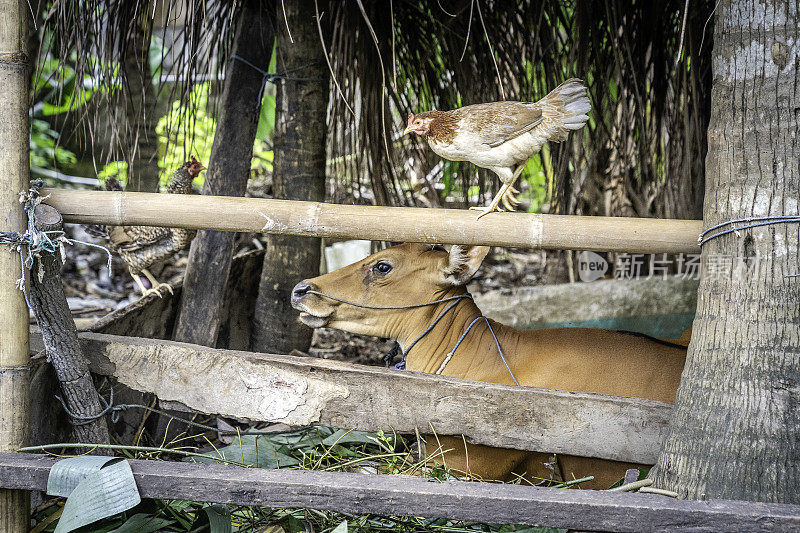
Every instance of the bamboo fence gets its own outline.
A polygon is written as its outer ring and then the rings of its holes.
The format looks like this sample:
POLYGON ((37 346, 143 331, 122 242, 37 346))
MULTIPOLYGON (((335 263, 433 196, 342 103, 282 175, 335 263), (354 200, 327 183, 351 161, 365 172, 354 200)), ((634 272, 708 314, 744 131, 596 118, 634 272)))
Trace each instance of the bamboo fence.
POLYGON ((683 220, 553 215, 522 213, 494 213, 477 220, 475 211, 332 204, 302 201, 210 196, 48 189, 42 193, 51 196, 45 201, 61 212, 65 222, 120 225, 146 225, 243 232, 255 232, 290 235, 446 244, 485 245, 526 248, 589 250, 600 252, 672 253, 700 253, 697 241, 702 222, 698 220, 683 220))
MULTIPOLYGON (((26 216, 17 198, 19 192, 27 189, 29 176, 28 80, 29 64, 26 49, 28 6, 23 0, 0 0, 0 86, 2 93, 0 100, 0 203, 0 230, 24 232, 26 228, 26 216)), ((19 254, 3 249, 0 253, 0 452, 14 451, 26 444, 28 439, 29 387, 28 312, 23 295, 16 287, 16 281, 22 274, 19 254)), ((0 532, 27 531, 29 520, 29 492, 0 489, 0 532)))
MULTIPOLYGON (((546 215, 518 213, 495 213, 478 220, 474 211, 341 205, 307 202, 244 198, 66 190, 51 189, 46 202, 61 212, 66 223, 129 224, 321 237, 533 248, 645 253, 699 253, 697 239, 702 221, 546 215)), ((2 91, 0 105, 0 169, 0 230, 25 232, 26 217, 16 195, 27 187, 29 175, 28 134, 28 84, 29 62, 26 51, 28 5, 21 0, 0 0, 0 87, 2 91)), ((28 316, 23 293, 16 289, 16 280, 23 276, 18 254, 0 253, 0 440, 0 452, 14 451, 25 445, 28 438, 29 355, 28 316)), ((0 532, 26 531, 29 523, 29 499, 26 491, 0 489, 0 532)))

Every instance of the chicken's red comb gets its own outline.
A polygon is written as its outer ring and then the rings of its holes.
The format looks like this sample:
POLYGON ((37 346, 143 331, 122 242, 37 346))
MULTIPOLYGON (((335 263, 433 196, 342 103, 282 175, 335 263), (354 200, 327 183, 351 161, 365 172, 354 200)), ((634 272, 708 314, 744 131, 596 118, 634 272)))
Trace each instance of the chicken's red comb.
POLYGON ((414 114, 412 113, 410 114, 409 114, 408 118, 410 119, 414 118, 414 114))

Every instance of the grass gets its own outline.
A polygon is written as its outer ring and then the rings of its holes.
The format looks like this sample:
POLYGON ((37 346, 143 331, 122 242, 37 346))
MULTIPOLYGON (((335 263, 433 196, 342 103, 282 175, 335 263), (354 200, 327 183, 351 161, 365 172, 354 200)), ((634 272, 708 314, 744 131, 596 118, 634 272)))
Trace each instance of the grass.
MULTIPOLYGON (((490 524, 416 517, 387 517, 368 514, 362 515, 307 509, 287 509, 260 507, 223 506, 176 500, 145 500, 134 509, 76 530, 85 533, 123 533, 224 531, 277 533, 342 532, 510 532, 543 533, 563 530, 513 525, 490 524), (219 523, 230 524, 230 529, 216 527, 219 523)), ((206 441, 205 457, 184 457, 187 462, 216 462, 214 458, 246 467, 267 468, 293 468, 328 471, 365 472, 379 474, 414 474, 437 480, 466 479, 442 466, 431 466, 413 460, 414 452, 401 435, 382 432, 372 433, 331 429, 326 427, 311 427, 291 432, 235 436, 229 444, 213 442, 206 436, 184 437, 167 445, 164 450, 187 448, 186 443, 189 439, 206 441)), ((54 531, 65 501, 62 497, 46 501, 32 512, 32 517, 36 525, 32 531, 38 533, 54 531)), ((160 459, 157 453, 126 450, 125 455, 132 458, 160 459)))

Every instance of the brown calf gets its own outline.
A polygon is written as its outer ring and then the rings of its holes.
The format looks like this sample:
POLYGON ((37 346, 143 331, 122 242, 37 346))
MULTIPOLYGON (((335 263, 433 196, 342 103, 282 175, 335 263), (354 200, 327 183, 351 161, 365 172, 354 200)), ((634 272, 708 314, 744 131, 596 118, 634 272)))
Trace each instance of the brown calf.
MULTIPOLYGON (((573 328, 534 330, 517 330, 490 320, 490 328, 476 305, 466 294, 465 284, 477 270, 488 251, 486 247, 453 246, 450 253, 438 247, 408 243, 389 248, 358 262, 325 275, 298 283, 292 294, 292 306, 301 311, 300 320, 311 327, 330 327, 354 333, 394 338, 407 353, 406 362, 408 370, 504 384, 514 384, 514 377, 522 385, 632 397, 672 402, 679 383, 685 357, 685 349, 646 337, 608 330, 573 328), (434 301, 439 302, 429 306, 388 309, 434 301), (493 332, 502 349, 508 369, 500 356, 493 332)), ((549 478, 552 471, 545 466, 548 454, 468 445, 467 449, 458 437, 439 437, 444 450, 453 449, 443 457, 449 467, 488 479, 507 480, 514 474, 549 478)), ((594 474, 595 482, 585 485, 594 488, 606 488, 622 477, 629 464, 570 456, 560 456, 555 477, 567 480, 594 474)))

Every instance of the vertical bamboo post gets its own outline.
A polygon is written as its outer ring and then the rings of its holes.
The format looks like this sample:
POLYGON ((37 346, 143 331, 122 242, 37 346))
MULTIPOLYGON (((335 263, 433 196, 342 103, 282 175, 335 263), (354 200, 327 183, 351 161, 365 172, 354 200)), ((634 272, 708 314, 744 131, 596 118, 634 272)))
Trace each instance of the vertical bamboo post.
MULTIPOLYGON (((28 91, 29 59, 26 53, 26 30, 28 10, 24 0, 0 0, 0 66, 0 174, 0 229, 21 232, 26 230, 26 218, 17 194, 27 188, 29 177, 29 146, 28 91)), ((20 256, 0 248, 0 451, 13 451, 27 444, 29 429, 29 377, 28 312, 23 295, 14 285, 21 274, 20 256)), ((27 531, 29 523, 29 496, 27 492, 0 489, 0 533, 15 533, 27 531)))

